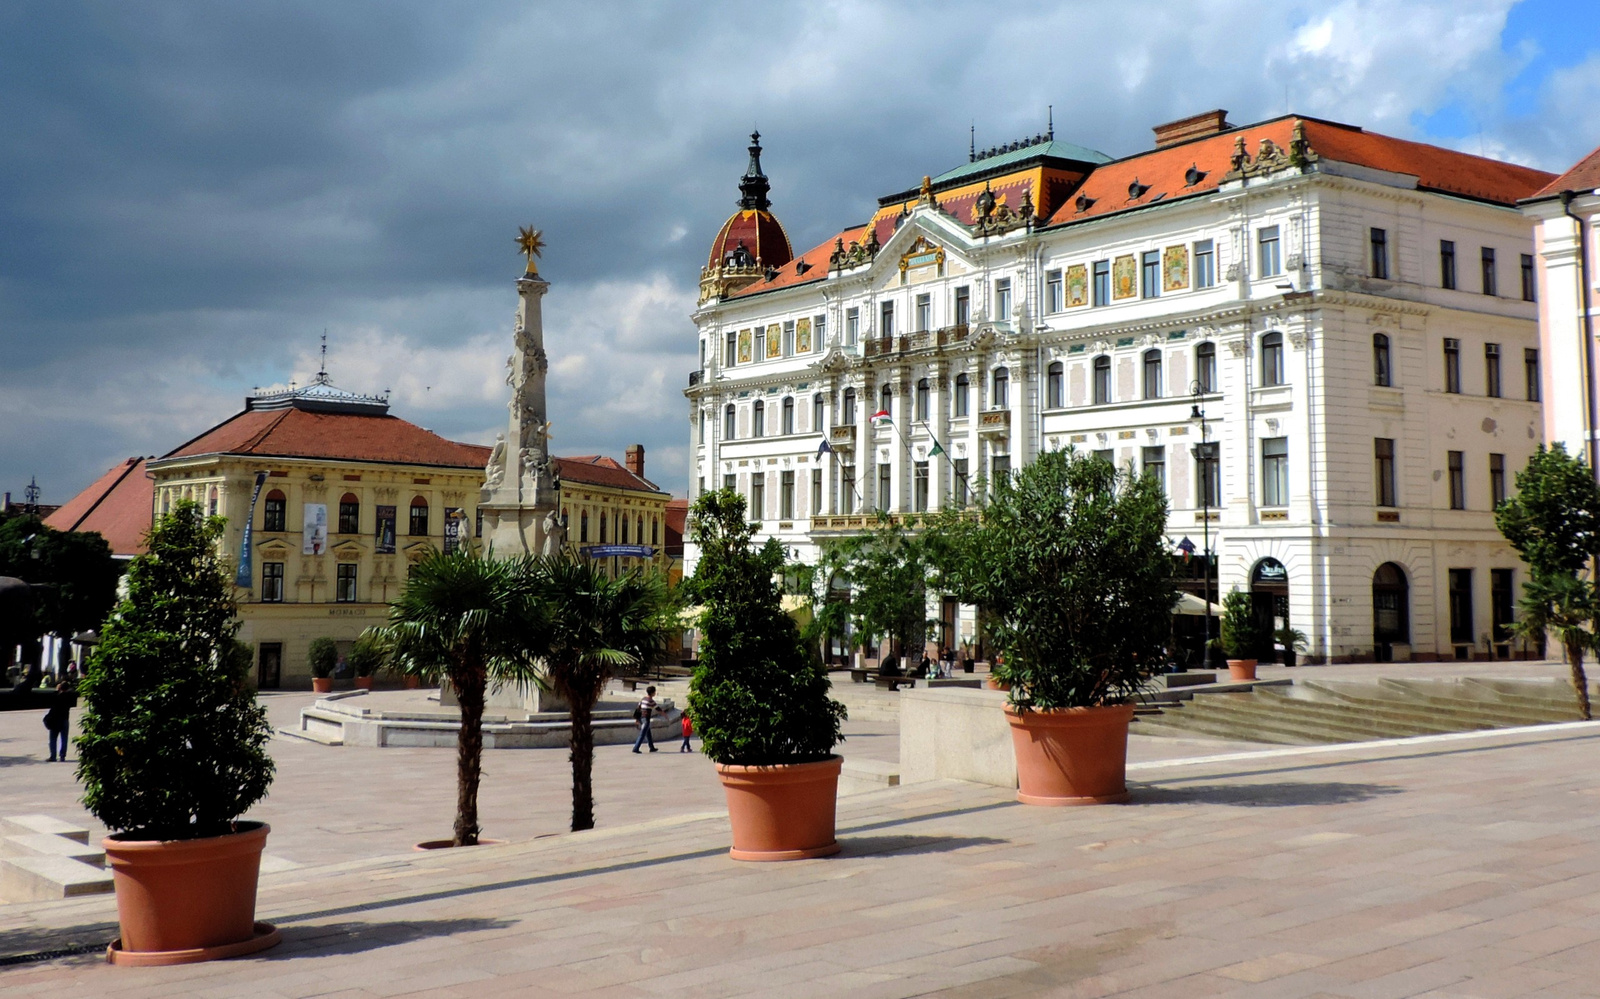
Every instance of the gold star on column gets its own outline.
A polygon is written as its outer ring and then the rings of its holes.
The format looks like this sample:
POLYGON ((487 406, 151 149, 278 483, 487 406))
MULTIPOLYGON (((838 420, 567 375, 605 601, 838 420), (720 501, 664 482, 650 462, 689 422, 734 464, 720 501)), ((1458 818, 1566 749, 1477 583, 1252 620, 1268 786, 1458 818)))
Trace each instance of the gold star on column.
POLYGON ((531 227, 520 227, 517 242, 520 250, 527 258, 527 273, 537 275, 537 267, 534 259, 539 257, 545 244, 541 231, 531 227))

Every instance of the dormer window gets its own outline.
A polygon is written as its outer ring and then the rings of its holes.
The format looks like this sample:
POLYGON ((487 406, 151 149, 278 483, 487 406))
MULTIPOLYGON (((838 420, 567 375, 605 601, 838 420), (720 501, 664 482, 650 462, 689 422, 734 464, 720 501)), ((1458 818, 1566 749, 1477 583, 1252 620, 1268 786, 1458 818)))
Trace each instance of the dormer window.
POLYGON ((1137 200, 1141 197, 1150 189, 1148 185, 1142 185, 1136 177, 1129 185, 1128 190, 1128 197, 1130 201, 1137 200))
POLYGON ((1091 208, 1096 200, 1080 193, 1075 202, 1076 210, 1081 213, 1085 212, 1091 208))
POLYGON ((1185 185, 1191 187, 1196 185, 1207 176, 1207 172, 1199 170, 1197 164, 1193 164, 1185 173, 1185 185))

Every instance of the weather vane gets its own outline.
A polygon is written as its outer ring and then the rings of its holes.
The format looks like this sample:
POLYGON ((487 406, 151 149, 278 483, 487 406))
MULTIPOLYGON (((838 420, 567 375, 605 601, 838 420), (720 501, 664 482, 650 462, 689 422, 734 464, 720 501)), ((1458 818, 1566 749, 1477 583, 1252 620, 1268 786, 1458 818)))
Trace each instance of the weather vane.
POLYGON ((527 274, 538 275, 535 258, 539 257, 545 244, 541 231, 531 227, 519 227, 519 234, 517 241, 520 250, 527 258, 527 274))

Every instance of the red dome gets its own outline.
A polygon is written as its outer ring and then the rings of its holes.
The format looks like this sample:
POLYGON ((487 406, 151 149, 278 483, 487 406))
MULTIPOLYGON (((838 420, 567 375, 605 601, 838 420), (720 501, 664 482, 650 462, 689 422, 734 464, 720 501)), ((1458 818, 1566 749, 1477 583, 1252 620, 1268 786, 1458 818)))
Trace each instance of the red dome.
POLYGON ((714 268, 723 264, 730 255, 737 253, 741 244, 752 259, 748 262, 768 267, 781 267, 793 260, 793 251, 787 235, 778 220, 767 209, 740 209, 732 215, 721 228, 713 242, 707 265, 714 268))

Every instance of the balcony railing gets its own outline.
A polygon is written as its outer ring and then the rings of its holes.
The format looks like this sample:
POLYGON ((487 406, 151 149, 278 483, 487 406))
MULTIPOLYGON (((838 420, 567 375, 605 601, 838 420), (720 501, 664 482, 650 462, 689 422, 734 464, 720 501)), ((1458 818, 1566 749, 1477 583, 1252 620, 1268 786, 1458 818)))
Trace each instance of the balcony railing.
POLYGON ((980 433, 1008 432, 1010 428, 1010 411, 1005 409, 997 409, 980 413, 978 419, 978 428, 980 433))
POLYGON ((857 428, 853 425, 831 427, 829 438, 831 445, 851 447, 855 445, 857 428))

